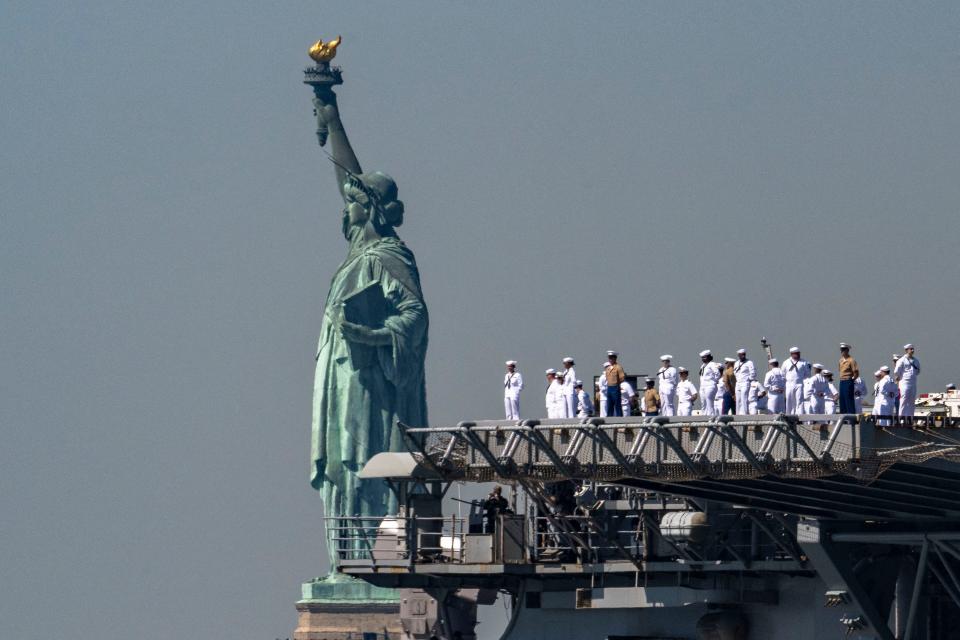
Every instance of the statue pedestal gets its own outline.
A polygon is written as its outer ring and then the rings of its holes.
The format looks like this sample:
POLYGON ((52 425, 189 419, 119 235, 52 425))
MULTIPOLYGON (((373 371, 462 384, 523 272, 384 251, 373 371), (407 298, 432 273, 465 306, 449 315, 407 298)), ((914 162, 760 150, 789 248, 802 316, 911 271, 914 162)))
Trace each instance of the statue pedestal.
POLYGON ((371 637, 380 640, 401 640, 403 633, 399 618, 399 595, 396 590, 377 587, 356 579, 334 576, 302 584, 302 599, 295 604, 298 614, 298 625, 293 635, 294 640, 366 640, 371 637))

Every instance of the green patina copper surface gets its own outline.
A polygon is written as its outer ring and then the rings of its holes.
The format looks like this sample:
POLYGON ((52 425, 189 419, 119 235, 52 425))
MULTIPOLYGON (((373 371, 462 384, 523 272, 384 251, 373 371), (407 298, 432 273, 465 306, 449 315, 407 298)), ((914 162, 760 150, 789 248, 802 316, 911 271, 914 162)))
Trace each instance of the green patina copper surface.
MULTIPOLYGON (((397 185, 388 175, 378 172, 364 174, 345 133, 333 91, 317 87, 314 102, 322 144, 329 142, 337 184, 345 204, 339 225, 348 245, 346 257, 334 276, 326 301, 318 344, 313 401, 311 485, 321 493, 326 517, 381 517, 394 507, 394 499, 383 480, 360 480, 356 474, 373 455, 383 451, 404 449, 396 422, 426 426, 427 420, 424 373, 424 363, 427 347, 428 317, 414 255, 397 236, 396 229, 403 221, 404 205, 397 197, 397 185)), ((328 536, 328 547, 333 567, 336 551, 328 536)))
POLYGON ((397 603, 399 599, 398 590, 375 586, 359 580, 339 575, 316 580, 302 584, 302 602, 370 604, 390 604, 397 603))

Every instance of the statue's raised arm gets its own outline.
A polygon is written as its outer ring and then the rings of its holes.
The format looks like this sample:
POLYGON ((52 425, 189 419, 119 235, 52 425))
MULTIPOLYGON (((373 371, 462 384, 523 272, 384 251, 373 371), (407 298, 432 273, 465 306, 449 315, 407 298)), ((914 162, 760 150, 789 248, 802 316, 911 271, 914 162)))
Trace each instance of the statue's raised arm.
POLYGON ((338 188, 343 196, 348 173, 358 175, 362 173, 361 167, 346 133, 340 116, 335 94, 330 90, 329 96, 315 97, 313 101, 317 120, 317 134, 321 146, 329 142, 338 188))

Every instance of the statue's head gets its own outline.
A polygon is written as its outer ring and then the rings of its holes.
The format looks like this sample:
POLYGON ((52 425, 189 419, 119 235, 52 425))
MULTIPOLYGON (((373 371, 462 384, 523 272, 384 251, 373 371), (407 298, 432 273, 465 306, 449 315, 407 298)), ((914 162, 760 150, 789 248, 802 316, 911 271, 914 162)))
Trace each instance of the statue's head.
POLYGON ((404 204, 397 198, 398 192, 396 182, 387 174, 378 171, 374 172, 348 176, 343 192, 346 202, 343 218, 343 233, 348 237, 352 228, 362 227, 369 222, 380 235, 392 235, 394 228, 403 224, 404 204))

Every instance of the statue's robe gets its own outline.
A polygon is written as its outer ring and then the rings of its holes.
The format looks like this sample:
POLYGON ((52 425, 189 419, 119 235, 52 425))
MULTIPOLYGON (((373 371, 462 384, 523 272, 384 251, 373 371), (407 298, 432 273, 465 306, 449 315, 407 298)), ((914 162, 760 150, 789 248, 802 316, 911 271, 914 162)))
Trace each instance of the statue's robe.
MULTIPOLYGON (((395 502, 384 480, 359 480, 357 473, 377 452, 405 450, 396 422, 417 426, 427 426, 424 362, 427 348, 428 318, 420 287, 419 276, 413 253, 396 237, 384 237, 366 246, 352 249, 331 282, 318 345, 313 402, 311 485, 321 492, 326 517, 382 516, 394 510, 395 502), (384 327, 390 331, 391 342, 383 346, 360 345, 344 339, 338 328, 341 313, 350 321, 372 327, 384 327)), ((330 549, 331 562, 334 558, 334 549, 330 549)))

